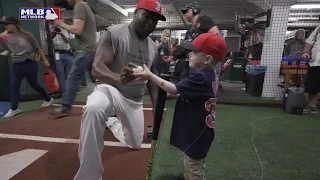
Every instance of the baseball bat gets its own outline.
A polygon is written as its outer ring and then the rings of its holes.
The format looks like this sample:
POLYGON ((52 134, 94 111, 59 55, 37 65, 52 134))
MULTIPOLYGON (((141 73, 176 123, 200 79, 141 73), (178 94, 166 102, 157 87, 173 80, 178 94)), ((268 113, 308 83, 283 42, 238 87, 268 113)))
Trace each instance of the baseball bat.
MULTIPOLYGON (((152 137, 152 143, 151 147, 152 151, 152 158, 154 153, 158 137, 161 124, 164 110, 165 105, 166 101, 167 92, 163 90, 159 87, 157 101, 154 113, 154 121, 152 137)), ((169 75, 167 74, 161 74, 160 77, 168 81, 169 79, 169 75)))

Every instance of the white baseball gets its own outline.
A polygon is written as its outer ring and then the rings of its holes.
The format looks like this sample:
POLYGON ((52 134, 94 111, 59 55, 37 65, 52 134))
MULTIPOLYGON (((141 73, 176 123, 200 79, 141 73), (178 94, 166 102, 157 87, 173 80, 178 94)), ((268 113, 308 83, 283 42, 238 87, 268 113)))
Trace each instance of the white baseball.
POLYGON ((135 73, 139 73, 143 71, 145 69, 141 66, 137 66, 136 68, 133 68, 133 72, 135 73))

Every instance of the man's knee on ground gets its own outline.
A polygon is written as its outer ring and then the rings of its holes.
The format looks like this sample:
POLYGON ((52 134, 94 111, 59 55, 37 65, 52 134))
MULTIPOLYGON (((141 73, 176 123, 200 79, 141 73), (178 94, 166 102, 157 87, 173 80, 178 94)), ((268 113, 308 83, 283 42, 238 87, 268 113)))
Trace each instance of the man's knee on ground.
POLYGON ((132 140, 130 138, 132 137, 129 137, 129 139, 127 137, 126 141, 129 147, 134 150, 139 150, 141 147, 143 141, 143 137, 142 137, 138 139, 132 140))
POLYGON ((132 145, 129 144, 130 148, 134 150, 139 150, 141 148, 141 144, 137 143, 132 144, 134 143, 130 144, 132 145))

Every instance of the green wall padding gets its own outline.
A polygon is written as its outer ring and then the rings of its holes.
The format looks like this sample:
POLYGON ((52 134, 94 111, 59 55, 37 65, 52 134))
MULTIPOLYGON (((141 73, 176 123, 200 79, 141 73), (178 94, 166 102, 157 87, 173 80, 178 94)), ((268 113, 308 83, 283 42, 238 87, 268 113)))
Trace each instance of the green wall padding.
POLYGON ((0 81, 0 101, 9 101, 10 99, 10 65, 9 58, 6 56, 4 56, 0 55, 0 68, 1 72, 0 81))

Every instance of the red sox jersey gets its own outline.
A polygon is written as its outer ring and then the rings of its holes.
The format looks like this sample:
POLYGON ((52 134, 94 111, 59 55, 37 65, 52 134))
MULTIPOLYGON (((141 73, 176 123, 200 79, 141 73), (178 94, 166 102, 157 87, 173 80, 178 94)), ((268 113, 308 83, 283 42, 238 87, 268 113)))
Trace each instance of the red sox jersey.
POLYGON ((205 158, 214 139, 215 116, 216 96, 218 85, 216 81, 215 72, 212 68, 198 69, 192 73, 186 78, 178 82, 176 85, 177 90, 180 95, 176 103, 172 126, 170 142, 173 146, 186 153, 189 157, 197 159, 205 158))

